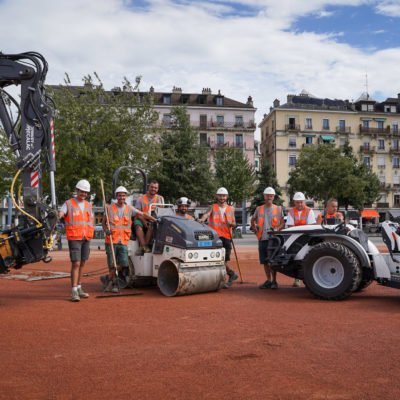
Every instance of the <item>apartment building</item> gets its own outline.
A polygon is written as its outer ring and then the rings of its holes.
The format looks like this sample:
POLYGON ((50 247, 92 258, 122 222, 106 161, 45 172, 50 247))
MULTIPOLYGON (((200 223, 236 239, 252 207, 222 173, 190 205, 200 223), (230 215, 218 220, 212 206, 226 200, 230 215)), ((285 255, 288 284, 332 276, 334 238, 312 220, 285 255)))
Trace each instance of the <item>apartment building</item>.
POLYGON ((268 114, 264 114, 264 118, 259 125, 261 132, 261 147, 262 157, 272 164, 277 174, 277 178, 287 202, 289 202, 287 182, 290 171, 294 168, 301 149, 306 146, 316 146, 320 144, 329 142, 341 147, 348 139, 355 154, 361 157, 365 163, 371 166, 373 170, 378 176, 381 183, 381 197, 378 203, 370 206, 378 209, 381 215, 388 211, 400 216, 400 134, 399 130, 400 116, 400 94, 394 98, 388 98, 382 102, 377 102, 365 92, 354 102, 344 100, 316 98, 304 90, 298 95, 288 95, 285 103, 281 105, 279 100, 275 100, 268 114))
POLYGON ((210 149, 210 160, 213 164, 214 149, 230 146, 242 149, 251 164, 256 167, 258 162, 254 140, 254 134, 256 127, 254 119, 256 109, 253 105, 252 99, 250 95, 245 103, 225 97, 219 90, 217 94, 212 94, 211 88, 205 88, 199 93, 183 93, 181 88, 174 87, 172 92, 155 92, 152 86, 149 92, 152 96, 154 100, 154 109, 158 112, 159 116, 158 125, 167 128, 171 125, 171 111, 172 107, 185 105, 189 116, 191 125, 195 130, 199 132, 200 143, 210 149))

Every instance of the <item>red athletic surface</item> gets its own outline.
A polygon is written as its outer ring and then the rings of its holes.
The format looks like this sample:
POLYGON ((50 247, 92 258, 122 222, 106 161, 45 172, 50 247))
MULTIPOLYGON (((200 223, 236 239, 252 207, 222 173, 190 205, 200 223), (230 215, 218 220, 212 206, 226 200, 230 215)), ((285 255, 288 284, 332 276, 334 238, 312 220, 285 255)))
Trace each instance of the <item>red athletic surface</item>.
MULTIPOLYGON (((100 299, 94 297, 102 292, 98 276, 84 277, 84 288, 92 296, 75 304, 69 301, 69 279, 42 280, 35 282, 0 279, 1 368, 0 381, 0 399, 269 399, 294 400, 309 399, 398 399, 400 395, 400 345, 400 291, 374 285, 342 302, 327 302, 314 299, 304 287, 291 288, 292 280, 278 274, 279 290, 260 290, 253 284, 235 284, 228 290, 182 297, 166 298, 155 288, 141 289, 141 296, 100 299)), ((244 280, 261 283, 265 280, 262 268, 257 262, 257 249, 239 247, 238 251, 244 280)), ((68 251, 52 252, 54 259, 50 264, 29 264, 17 273, 35 272, 41 270, 69 272, 68 251)), ((93 250, 85 272, 95 271, 106 266, 105 251, 93 250)))

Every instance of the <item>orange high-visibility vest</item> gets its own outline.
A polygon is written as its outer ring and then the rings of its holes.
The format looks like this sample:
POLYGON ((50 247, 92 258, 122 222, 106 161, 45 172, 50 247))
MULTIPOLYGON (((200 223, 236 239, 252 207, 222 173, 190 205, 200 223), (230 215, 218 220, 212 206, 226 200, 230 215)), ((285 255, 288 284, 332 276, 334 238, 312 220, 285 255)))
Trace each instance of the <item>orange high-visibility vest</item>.
POLYGON ((82 239, 90 240, 93 238, 94 230, 92 223, 92 205, 85 200, 84 201, 84 211, 82 211, 75 199, 71 199, 66 202, 67 206, 67 213, 65 217, 65 221, 67 240, 84 240, 82 239))
POLYGON ((187 219, 192 220, 193 220, 193 217, 192 216, 188 214, 182 215, 178 213, 176 213, 176 216, 186 216, 187 219))
MULTIPOLYGON (((258 212, 257 227, 257 237, 259 241, 261 239, 264 225, 265 215, 264 211, 265 205, 262 205, 257 208, 258 212)), ((279 218, 281 214, 281 206, 277 206, 273 204, 272 207, 273 207, 271 219, 271 226, 274 228, 279 226, 279 218)))
POLYGON ((294 225, 296 226, 307 225, 307 220, 311 209, 309 207, 305 206, 300 216, 299 216, 297 208, 295 207, 289 210, 289 212, 292 217, 294 221, 294 225))
POLYGON ((138 201, 138 206, 137 208, 143 212, 144 212, 148 213, 150 209, 150 205, 153 204, 159 203, 163 203, 163 197, 159 195, 156 194, 152 200, 149 200, 147 194, 147 193, 142 196, 139 196, 138 201))
POLYGON ((213 204, 211 212, 209 219, 208 226, 216 231, 219 237, 223 237, 229 239, 232 237, 232 233, 231 228, 228 228, 227 223, 232 223, 234 219, 234 207, 228 205, 226 206, 223 221, 222 219, 220 210, 218 204, 213 204))
MULTIPOLYGON (((331 214, 326 213, 325 220, 327 219, 334 218, 339 220, 344 216, 339 212, 331 214)), ((317 223, 320 224, 324 221, 324 217, 322 213, 320 213, 317 218, 317 223)))
MULTIPOLYGON (((112 243, 119 243, 120 240, 122 244, 127 245, 131 236, 131 228, 132 208, 125 204, 123 213, 121 218, 119 217, 118 212, 118 207, 116 203, 113 203, 110 211, 110 205, 108 205, 108 211, 110 223, 110 228, 112 232, 112 243)), ((106 243, 110 243, 110 236, 106 235, 105 240, 106 243)))

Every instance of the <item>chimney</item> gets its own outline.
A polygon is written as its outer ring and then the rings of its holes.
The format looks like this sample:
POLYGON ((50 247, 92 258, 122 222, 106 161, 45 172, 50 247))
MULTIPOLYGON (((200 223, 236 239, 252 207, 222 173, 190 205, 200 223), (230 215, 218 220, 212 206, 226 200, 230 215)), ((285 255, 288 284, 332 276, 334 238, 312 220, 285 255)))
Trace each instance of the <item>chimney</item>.
POLYGON ((209 88, 203 88, 202 90, 202 94, 205 95, 211 95, 211 89, 209 88))
POLYGON ((253 107, 253 103, 252 98, 253 97, 249 96, 246 104, 252 107, 253 107))
POLYGON ((178 87, 176 87, 174 86, 172 90, 172 94, 173 93, 181 94, 182 93, 182 89, 178 87))
POLYGON ((276 108, 280 106, 280 101, 277 99, 276 98, 273 102, 273 107, 276 108))
POLYGON ((287 103, 292 103, 292 100, 295 95, 291 94, 288 94, 287 97, 287 103))
POLYGON ((155 87, 151 86, 149 92, 150 94, 154 94, 154 88, 155 87))

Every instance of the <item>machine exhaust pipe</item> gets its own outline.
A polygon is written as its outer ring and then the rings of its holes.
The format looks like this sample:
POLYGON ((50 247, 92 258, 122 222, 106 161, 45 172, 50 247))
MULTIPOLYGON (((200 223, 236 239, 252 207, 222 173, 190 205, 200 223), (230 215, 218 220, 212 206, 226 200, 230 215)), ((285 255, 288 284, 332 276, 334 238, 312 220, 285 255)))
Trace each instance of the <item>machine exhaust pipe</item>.
POLYGON ((199 293, 219 290, 224 285, 226 276, 226 270, 225 265, 190 267, 181 267, 181 263, 177 260, 171 259, 163 261, 159 268, 157 281, 159 289, 164 295, 169 297, 199 293))

